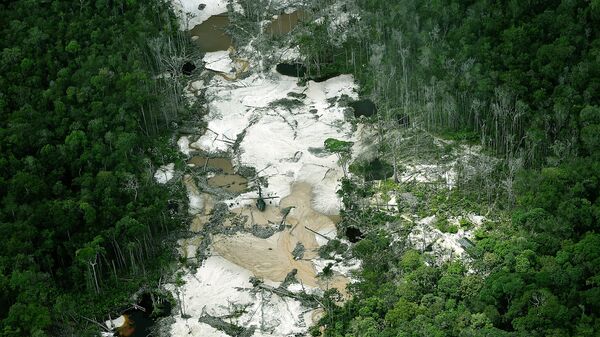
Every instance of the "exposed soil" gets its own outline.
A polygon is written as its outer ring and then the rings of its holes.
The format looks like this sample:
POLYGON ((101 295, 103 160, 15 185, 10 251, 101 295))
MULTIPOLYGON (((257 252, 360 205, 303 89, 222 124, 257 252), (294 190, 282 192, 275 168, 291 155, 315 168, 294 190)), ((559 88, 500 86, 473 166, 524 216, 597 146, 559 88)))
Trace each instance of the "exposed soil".
POLYGON ((309 228, 314 231, 335 230, 335 223, 327 216, 314 211, 311 206, 312 188, 308 183, 296 183, 292 188, 291 194, 281 200, 279 207, 268 207, 265 212, 259 212, 248 208, 236 210, 235 213, 248 215, 252 217, 253 223, 267 226, 280 224, 283 216, 279 210, 288 207, 294 207, 290 212, 285 221, 287 228, 266 239, 258 238, 248 233, 241 233, 233 236, 217 235, 213 241, 213 248, 215 252, 230 261, 250 271, 257 277, 281 283, 292 269, 298 269, 297 279, 307 286, 314 287, 320 287, 324 289, 328 286, 338 288, 340 292, 345 293, 345 287, 348 281, 345 277, 337 275, 327 282, 317 278, 315 267, 310 259, 317 258, 317 251, 319 247, 314 233, 306 228, 309 228), (299 242, 305 247, 304 259, 294 260, 292 252, 299 242))

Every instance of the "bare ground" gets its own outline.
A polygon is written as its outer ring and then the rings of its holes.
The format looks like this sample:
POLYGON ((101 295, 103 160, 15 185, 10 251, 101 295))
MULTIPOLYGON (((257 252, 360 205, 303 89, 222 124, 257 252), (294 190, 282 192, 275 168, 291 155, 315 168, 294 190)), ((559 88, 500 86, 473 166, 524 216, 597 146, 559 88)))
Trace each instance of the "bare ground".
POLYGON ((308 183, 297 183, 292 186, 292 193, 281 200, 279 207, 269 206, 265 212, 259 212, 251 207, 234 210, 235 213, 249 216, 249 222, 261 225, 279 224, 283 217, 280 210, 289 207, 294 207, 289 214, 285 221, 288 227, 267 239, 262 239, 247 233, 242 233, 231 236, 225 235, 218 235, 213 238, 213 249, 215 253, 240 266, 250 271, 257 277, 277 282, 281 282, 292 269, 298 269, 297 279, 307 286, 323 288, 334 287, 344 294, 348 279, 341 275, 335 275, 332 279, 325 281, 317 278, 314 264, 311 260, 318 257, 317 252, 319 246, 313 232, 309 231, 307 227, 314 231, 335 230, 335 224, 330 217, 314 211, 311 206, 312 188, 308 183), (295 260, 291 253, 298 242, 302 243, 306 249, 303 260, 295 260))

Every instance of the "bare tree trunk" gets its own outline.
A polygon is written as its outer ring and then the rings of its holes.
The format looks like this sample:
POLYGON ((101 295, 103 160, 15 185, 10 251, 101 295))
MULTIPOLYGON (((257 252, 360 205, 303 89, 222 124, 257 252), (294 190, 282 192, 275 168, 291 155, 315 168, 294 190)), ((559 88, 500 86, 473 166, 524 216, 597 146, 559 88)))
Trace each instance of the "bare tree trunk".
POLYGON ((88 262, 92 268, 94 281, 95 289, 96 294, 99 294, 100 290, 100 287, 99 287, 97 275, 95 267, 97 263, 97 255, 96 255, 93 262, 92 261, 88 261, 88 262))

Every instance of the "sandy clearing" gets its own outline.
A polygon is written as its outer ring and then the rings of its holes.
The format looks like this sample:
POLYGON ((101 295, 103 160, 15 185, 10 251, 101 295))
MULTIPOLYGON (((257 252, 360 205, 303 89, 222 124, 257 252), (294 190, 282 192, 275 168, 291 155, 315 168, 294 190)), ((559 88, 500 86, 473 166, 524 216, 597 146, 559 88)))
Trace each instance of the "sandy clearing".
MULTIPOLYGON (((286 224, 292 226, 266 239, 261 239, 247 233, 243 233, 232 236, 216 235, 213 241, 213 248, 216 253, 230 261, 250 271, 257 277, 280 283, 293 268, 298 270, 297 279, 310 287, 320 287, 324 289, 327 285, 338 287, 340 291, 344 291, 347 280, 344 276, 335 277, 328 282, 316 278, 317 273, 312 259, 317 258, 317 251, 320 246, 315 234, 306 228, 325 233, 335 231, 335 224, 330 217, 316 212, 311 206, 312 192, 312 187, 305 183, 297 183, 292 186, 292 193, 280 201, 280 208, 293 207, 286 220, 286 224), (295 260, 291 253, 298 242, 302 243, 306 249, 303 260, 295 260)), ((257 224, 266 225, 270 223, 278 225, 281 220, 282 216, 277 207, 269 207, 266 213, 251 211, 246 208, 237 211, 241 214, 245 212, 251 212, 257 224)))
POLYGON ((172 0, 173 6, 179 19, 180 25, 182 30, 188 30, 205 21, 212 16, 226 12, 227 12, 227 0, 172 0), (200 9, 201 4, 205 5, 204 9, 200 9))
MULTIPOLYGON (((268 178, 269 185, 263 189, 264 195, 271 194, 282 197, 290 194, 290 184, 296 182, 306 182, 314 186, 313 208, 324 214, 338 214, 342 203, 336 193, 342 173, 337 157, 332 154, 316 155, 310 150, 322 148, 326 138, 337 138, 351 141, 356 140, 352 133, 350 125, 344 121, 345 108, 337 104, 337 98, 346 95, 353 98, 357 97, 353 76, 343 75, 321 82, 309 81, 306 86, 298 86, 297 79, 279 74, 274 71, 264 74, 254 74, 234 82, 224 81, 218 78, 213 78, 207 88, 207 96, 209 100, 209 114, 206 118, 208 123, 207 132, 190 146, 210 153, 229 151, 239 135, 245 135, 239 144, 238 165, 253 166, 260 172, 260 176, 268 178), (307 95, 304 99, 294 101, 288 96, 290 92, 307 95)), ((249 199, 257 197, 255 192, 247 192, 236 198, 235 203, 246 204, 252 203, 249 199)))
POLYGON ((203 208, 203 199, 197 186, 192 176, 190 175, 185 175, 183 179, 184 184, 186 188, 189 201, 189 212, 192 216, 201 212, 203 208))
MULTIPOLYGON (((244 312, 240 317, 227 319, 232 323, 245 327, 256 326, 254 337, 279 337, 306 333, 307 328, 317 320, 319 312, 305 307, 300 302, 250 285, 249 280, 252 275, 263 279, 266 284, 276 287, 293 268, 298 270, 297 277, 310 293, 336 287, 345 295, 348 280, 345 266, 335 265, 333 277, 324 280, 316 276, 331 260, 321 260, 316 251, 328 240, 311 231, 330 237, 335 237, 335 219, 325 214, 338 214, 341 204, 336 192, 342 172, 334 155, 317 155, 312 151, 323 147, 324 140, 330 137, 347 140, 356 140, 344 118, 344 108, 335 101, 341 94, 357 98, 356 85, 352 76, 344 75, 319 83, 311 81, 305 86, 298 86, 297 79, 280 75, 276 72, 253 74, 243 79, 237 79, 238 72, 246 71, 250 63, 237 61, 228 51, 207 54, 204 60, 213 71, 222 72, 235 71, 235 78, 222 73, 198 88, 206 88, 209 112, 205 118, 209 129, 200 137, 183 137, 178 140, 179 149, 188 156, 195 151, 232 153, 232 146, 238 135, 246 135, 240 142, 235 164, 254 167, 269 183, 263 189, 263 195, 282 197, 267 200, 267 209, 262 213, 255 208, 256 191, 249 191, 231 200, 225 200, 233 214, 225 219, 225 227, 246 216, 246 226, 278 227, 284 217, 280 210, 294 206, 285 220, 286 228, 267 239, 261 239, 247 233, 232 235, 214 235, 208 252, 213 252, 196 271, 186 270, 183 277, 185 284, 178 290, 191 319, 185 320, 177 315, 171 331, 173 336, 226 336, 196 319, 204 313, 222 317, 232 312, 235 306, 245 306, 244 312), (307 94, 300 107, 290 103, 290 92, 307 94), (306 250, 302 260, 295 260, 291 253, 298 243, 302 243, 306 250)), ((190 202, 190 211, 194 216, 189 230, 200 233, 209 219, 214 203, 211 196, 201 192, 190 174, 183 177, 190 202)), ((175 7, 193 15, 185 21, 184 27, 191 28, 221 12, 226 0, 174 0, 175 7), (198 6, 201 2, 207 5, 201 11, 198 6)), ((200 235, 180 242, 182 256, 194 257, 200 240, 200 235)), ((200 158, 189 163, 193 170, 201 170, 206 162, 200 158)), ((273 0, 282 7, 294 1, 273 0)), ((220 167, 227 175, 229 167, 220 167)), ((208 176, 215 183, 215 175, 208 176)))
POLYGON ((157 182, 161 184, 165 184, 171 180, 174 176, 175 170, 174 172, 175 167, 175 163, 170 163, 159 167, 159 169, 155 172, 154 177, 157 182))

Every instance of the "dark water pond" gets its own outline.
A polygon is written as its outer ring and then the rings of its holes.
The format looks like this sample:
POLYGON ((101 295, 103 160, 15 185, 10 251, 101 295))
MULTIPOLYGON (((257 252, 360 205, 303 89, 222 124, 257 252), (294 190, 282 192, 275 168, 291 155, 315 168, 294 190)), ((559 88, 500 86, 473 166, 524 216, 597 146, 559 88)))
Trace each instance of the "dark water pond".
POLYGON ((130 331, 132 334, 123 333, 122 336, 125 337, 129 336, 132 337, 145 337, 149 335, 154 322, 147 314, 140 310, 132 310, 126 313, 126 314, 130 323, 131 328, 124 331, 130 331))
POLYGON ((372 116, 377 113, 377 109, 376 106, 371 100, 367 99, 365 99, 356 101, 350 103, 350 105, 354 110, 354 116, 358 118, 358 117, 363 116, 368 117, 372 116))
POLYGON ((333 72, 321 75, 322 76, 308 76, 308 71, 306 67, 302 64, 298 63, 281 63, 276 66, 276 71, 282 75, 294 77, 303 78, 317 82, 323 82, 335 77, 336 77, 342 74, 338 72, 333 72))
POLYGON ((192 63, 188 61, 189 62, 185 62, 182 67, 182 72, 183 74, 188 76, 192 74, 192 73, 196 68, 196 66, 192 63))
POLYGON ((350 242, 355 243, 363 239, 364 237, 364 235, 361 230, 355 227, 348 227, 346 230, 346 236, 350 242))
POLYGON ((299 63, 281 63, 276 66, 276 71, 281 74, 286 76, 297 77, 305 77, 305 76, 307 72, 307 68, 303 65, 299 63))
POLYGON ((330 73, 317 77, 313 77, 310 79, 316 82, 322 82, 326 81, 330 79, 341 75, 341 73, 337 72, 333 72, 335 73, 330 73))
POLYGON ((380 180, 384 180, 393 176, 393 167, 386 162, 378 158, 368 162, 362 162, 358 161, 350 165, 350 171, 356 174, 362 175, 366 181, 380 180))

